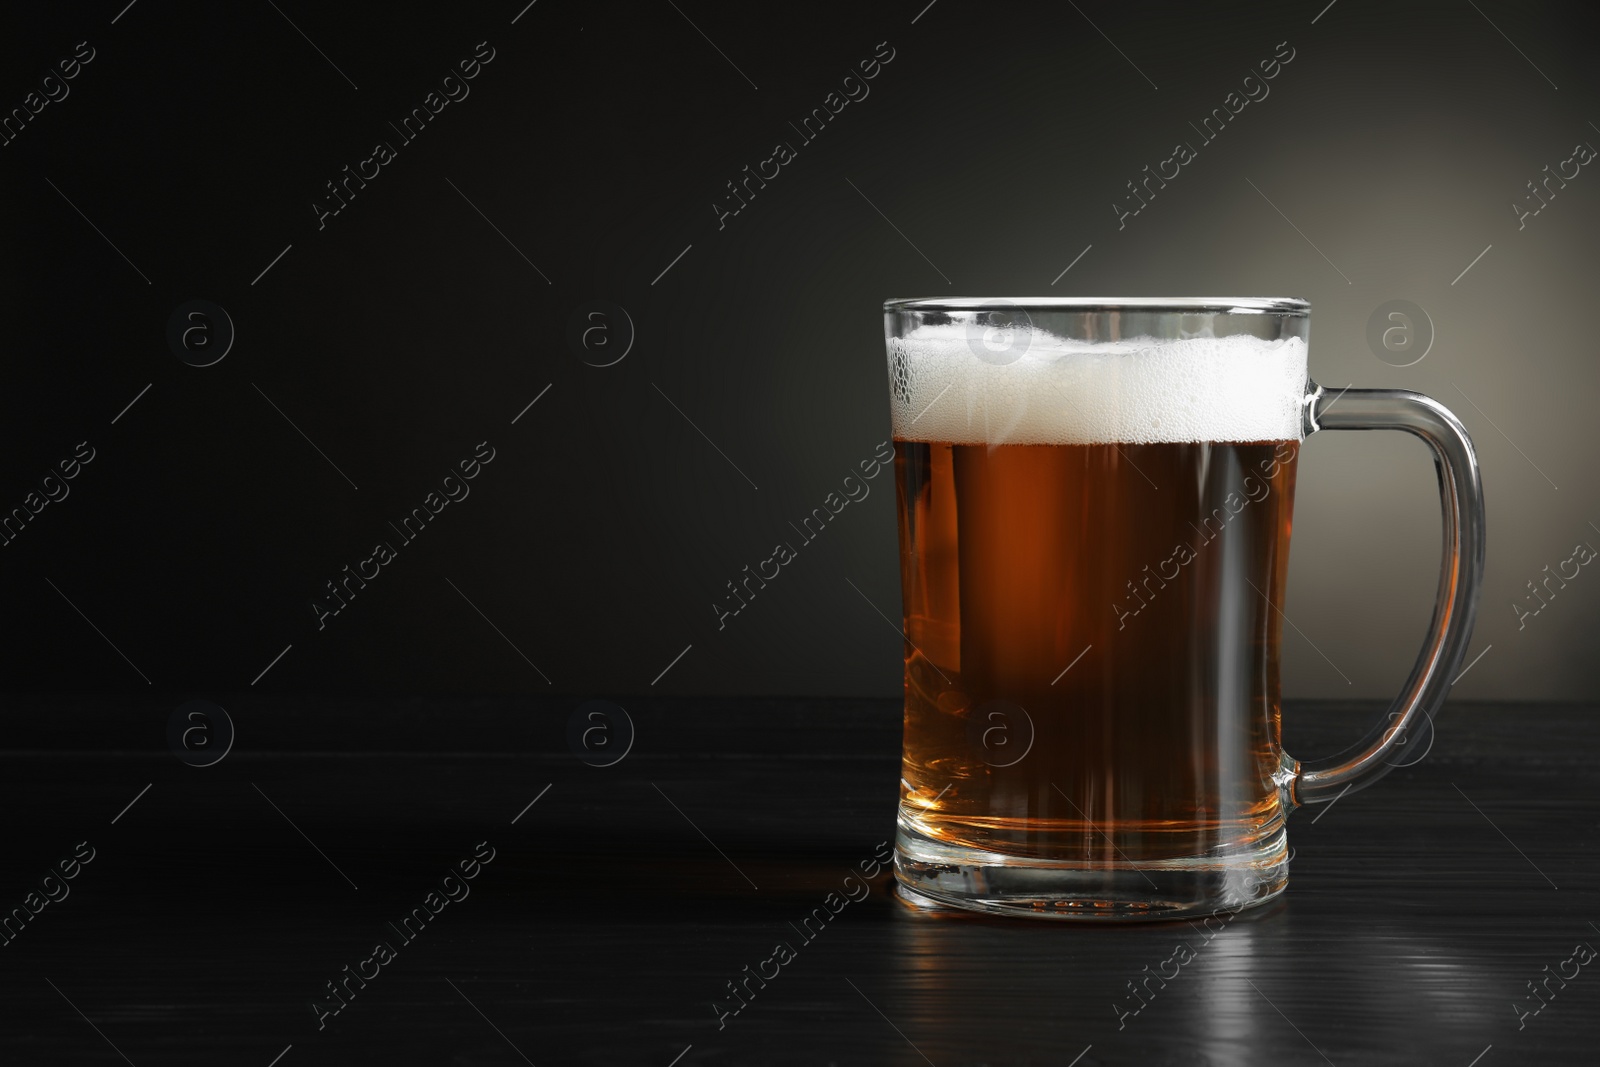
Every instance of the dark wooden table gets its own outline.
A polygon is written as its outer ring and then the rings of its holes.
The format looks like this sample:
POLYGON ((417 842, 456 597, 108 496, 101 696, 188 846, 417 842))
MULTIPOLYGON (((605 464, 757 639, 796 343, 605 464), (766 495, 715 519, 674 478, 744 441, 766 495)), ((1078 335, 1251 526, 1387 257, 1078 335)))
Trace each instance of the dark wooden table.
MULTIPOLYGON (((1243 914, 1212 935, 1184 923, 1098 928, 916 912, 899 903, 885 875, 808 942, 794 928, 890 837, 898 776, 898 707, 890 701, 624 701, 637 734, 626 757, 609 768, 584 764, 567 749, 567 718, 579 702, 509 700, 224 700, 238 733, 233 749, 212 767, 188 767, 167 750, 167 715, 179 702, 146 698, 9 700, 6 711, 15 748, 0 777, 6 849, 0 908, 25 910, 46 875, 65 861, 76 877, 42 882, 56 900, 12 922, 0 953, 0 1064, 1500 1064, 1592 1062, 1600 1039, 1600 963, 1577 962, 1599 941, 1595 707, 1464 705, 1447 708, 1429 758, 1331 806, 1297 812, 1289 826, 1296 854, 1288 894, 1269 909, 1243 914), (720 1023, 713 1005, 734 1006, 726 986, 771 957, 778 941, 796 950, 775 977, 720 1023), (1136 1013, 1127 983, 1170 970, 1178 944, 1195 955, 1136 1013)), ((1379 712, 1373 705, 1291 706, 1285 744, 1295 756, 1325 755, 1346 747, 1379 712)))

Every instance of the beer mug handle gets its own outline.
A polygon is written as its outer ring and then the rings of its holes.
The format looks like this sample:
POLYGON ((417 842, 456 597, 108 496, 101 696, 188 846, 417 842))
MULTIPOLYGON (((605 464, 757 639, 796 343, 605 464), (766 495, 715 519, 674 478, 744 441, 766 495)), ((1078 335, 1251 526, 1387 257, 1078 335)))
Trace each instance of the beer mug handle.
POLYGON ((1301 803, 1329 802, 1349 790, 1370 785, 1392 769, 1391 759, 1414 731, 1442 705, 1467 651, 1477 607, 1484 561, 1485 518, 1480 473, 1472 443, 1461 421, 1438 401, 1413 391, 1347 389, 1331 394, 1313 382, 1305 401, 1305 435, 1321 430, 1401 430, 1419 437, 1432 449, 1440 484, 1443 518, 1443 565, 1428 637, 1400 695, 1393 701, 1386 716, 1358 745, 1357 755, 1295 766, 1292 785, 1294 801, 1301 803))

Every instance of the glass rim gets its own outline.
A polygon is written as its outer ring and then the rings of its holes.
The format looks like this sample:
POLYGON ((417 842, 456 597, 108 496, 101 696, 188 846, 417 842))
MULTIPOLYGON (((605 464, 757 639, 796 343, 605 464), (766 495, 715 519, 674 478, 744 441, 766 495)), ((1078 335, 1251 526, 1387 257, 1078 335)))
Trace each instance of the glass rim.
POLYGON ((884 301, 884 312, 965 312, 1016 308, 1030 312, 1134 312, 1190 314, 1275 314, 1290 317, 1303 317, 1310 314, 1310 301, 1300 298, 1228 297, 936 297, 932 298, 898 298, 884 301))

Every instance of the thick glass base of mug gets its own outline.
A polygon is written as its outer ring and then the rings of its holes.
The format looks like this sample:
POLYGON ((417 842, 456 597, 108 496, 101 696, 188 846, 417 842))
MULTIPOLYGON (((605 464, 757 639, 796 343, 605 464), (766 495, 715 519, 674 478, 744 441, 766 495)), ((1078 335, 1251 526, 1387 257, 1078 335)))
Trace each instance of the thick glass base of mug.
POLYGON ((1169 920, 1235 912, 1267 902, 1282 893, 1287 884, 1289 855, 1284 825, 1253 839, 1247 847, 1202 856, 1137 863, 1091 863, 1007 855, 940 841, 929 836, 902 817, 897 833, 895 870, 902 897, 913 906, 952 907, 994 914, 1077 921, 1169 920))

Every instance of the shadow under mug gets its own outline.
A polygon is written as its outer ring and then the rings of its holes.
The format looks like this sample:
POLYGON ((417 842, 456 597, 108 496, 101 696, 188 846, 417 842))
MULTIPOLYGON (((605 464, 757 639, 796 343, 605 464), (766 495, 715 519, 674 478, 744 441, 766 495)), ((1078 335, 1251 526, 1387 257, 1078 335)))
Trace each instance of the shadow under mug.
POLYGON ((1238 910, 1276 897, 1288 882, 1287 814, 1299 805, 1331 800, 1378 780, 1445 697, 1469 644, 1483 564, 1485 523, 1479 470, 1468 434, 1454 415, 1428 396, 1400 390, 1322 389, 1306 371, 1310 304, 1297 299, 1051 299, 900 299, 884 305, 899 518, 905 661, 905 727, 895 869, 902 894, 910 903, 1064 919, 1155 919, 1238 910), (1429 445, 1437 465, 1443 505, 1443 567, 1428 637, 1402 692, 1368 735, 1347 755, 1305 766, 1281 751, 1279 658, 1297 457, 1304 438, 1324 429, 1408 431, 1429 445))

